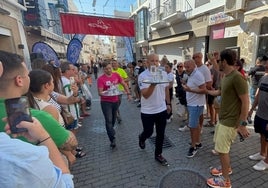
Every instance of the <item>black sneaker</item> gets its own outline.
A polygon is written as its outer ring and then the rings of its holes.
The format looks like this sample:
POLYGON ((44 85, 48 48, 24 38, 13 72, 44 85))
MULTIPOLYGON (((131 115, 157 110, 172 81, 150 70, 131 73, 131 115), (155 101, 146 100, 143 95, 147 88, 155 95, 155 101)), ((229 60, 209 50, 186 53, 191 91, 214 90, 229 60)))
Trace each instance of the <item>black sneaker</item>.
POLYGON ((145 141, 142 141, 141 139, 141 135, 139 135, 139 146, 141 149, 145 149, 145 141))
POLYGON ((196 144, 196 149, 200 149, 203 148, 203 147, 202 143, 198 143, 200 144, 196 144))
POLYGON ((139 102, 140 103, 136 106, 139 108, 141 107, 141 103, 139 102))
POLYGON ((160 154, 160 155, 155 156, 155 160, 159 162, 160 164, 164 166, 168 166, 168 163, 166 159, 160 154))
POLYGON ((119 115, 117 118, 117 123, 120 124, 121 124, 122 119, 121 118, 119 115))
MULTIPOLYGON (((198 143, 200 144, 196 144, 196 149, 200 149, 204 147, 203 146, 202 143, 198 143)), ((192 145, 191 142, 187 143, 191 146, 192 145)))
POLYGON ((116 144, 115 139, 111 142, 110 146, 112 149, 116 147, 116 144))
POLYGON ((190 158, 194 157, 197 152, 197 148, 195 147, 190 147, 189 151, 188 152, 187 157, 190 158))

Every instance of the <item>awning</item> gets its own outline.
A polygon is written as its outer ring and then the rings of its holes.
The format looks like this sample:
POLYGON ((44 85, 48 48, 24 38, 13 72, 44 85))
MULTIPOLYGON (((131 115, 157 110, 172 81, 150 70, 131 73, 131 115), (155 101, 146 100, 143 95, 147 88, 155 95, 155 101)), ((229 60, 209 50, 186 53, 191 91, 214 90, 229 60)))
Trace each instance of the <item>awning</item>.
POLYGON ((255 19, 262 19, 264 17, 268 17, 268 5, 263 5, 263 6, 253 9, 244 13, 244 20, 245 22, 249 22, 255 19))
POLYGON ((177 42, 187 40, 189 39, 190 35, 189 33, 186 34, 178 36, 170 37, 171 38, 159 39, 151 41, 149 41, 149 45, 152 46, 165 44, 177 42))

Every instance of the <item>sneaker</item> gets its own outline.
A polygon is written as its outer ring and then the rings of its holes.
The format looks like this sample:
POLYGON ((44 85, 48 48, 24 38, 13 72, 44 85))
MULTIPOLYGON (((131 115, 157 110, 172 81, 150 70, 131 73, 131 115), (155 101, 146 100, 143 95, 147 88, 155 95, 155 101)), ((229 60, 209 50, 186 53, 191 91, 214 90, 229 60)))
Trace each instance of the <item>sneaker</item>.
POLYGON ((141 139, 141 135, 139 135, 139 146, 141 149, 145 149, 145 141, 142 141, 141 139))
MULTIPOLYGON (((215 167, 210 169, 210 173, 214 176, 222 176, 222 171, 221 167, 215 167)), ((229 173, 228 171, 229 175, 232 174, 232 170, 233 169, 229 168, 229 173)))
POLYGON ((181 132, 184 132, 190 130, 190 128, 186 125, 183 127, 179 128, 180 133, 181 132))
POLYGON ((253 166, 253 170, 254 169, 258 171, 263 171, 268 169, 268 164, 262 160, 261 161, 257 163, 257 164, 253 166))
POLYGON ((266 158, 259 153, 255 153, 257 154, 250 155, 249 158, 250 159, 256 161, 264 160, 266 158))
POLYGON ((219 155, 219 154, 216 150, 212 149, 211 151, 213 155, 219 155))
POLYGON ((136 106, 139 108, 141 107, 141 103, 139 102, 140 103, 136 106))
POLYGON ((137 99, 134 100, 134 102, 139 102, 141 100, 137 98, 137 99))
POLYGON ((197 152, 197 148, 195 147, 190 147, 189 151, 188 152, 187 157, 190 158, 194 157, 197 152))
MULTIPOLYGON (((199 149, 203 148, 203 147, 202 143, 198 143, 200 144, 196 144, 196 148, 199 149)), ((192 143, 191 142, 188 143, 191 147, 192 143)))
POLYGON ((166 120, 168 122, 166 123, 171 123, 171 118, 170 118, 166 120))
POLYGON ((159 162, 160 164, 164 166, 168 166, 167 160, 160 154, 161 155, 156 155, 155 158, 155 160, 159 162))
POLYGON ((121 124, 122 120, 120 116, 117 116, 117 123, 120 124, 121 124))
POLYGON ((203 147, 202 143, 198 143, 200 144, 196 144, 196 148, 199 149, 203 148, 203 147))
POLYGON ((110 146, 113 150, 116 146, 116 143, 114 138, 110 145, 110 146))
POLYGON ((207 185, 213 188, 231 188, 231 183, 230 181, 226 181, 223 177, 215 177, 207 179, 207 185))

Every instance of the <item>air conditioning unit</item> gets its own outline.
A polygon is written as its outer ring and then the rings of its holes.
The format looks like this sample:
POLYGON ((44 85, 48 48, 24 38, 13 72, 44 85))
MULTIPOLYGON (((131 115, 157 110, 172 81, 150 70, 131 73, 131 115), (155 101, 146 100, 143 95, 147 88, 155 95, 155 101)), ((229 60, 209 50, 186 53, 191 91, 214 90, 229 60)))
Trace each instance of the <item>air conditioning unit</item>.
POLYGON ((245 8, 245 3, 246 5, 245 1, 247 0, 226 0, 225 2, 224 11, 226 14, 231 13, 238 12, 236 11, 244 10, 245 8))

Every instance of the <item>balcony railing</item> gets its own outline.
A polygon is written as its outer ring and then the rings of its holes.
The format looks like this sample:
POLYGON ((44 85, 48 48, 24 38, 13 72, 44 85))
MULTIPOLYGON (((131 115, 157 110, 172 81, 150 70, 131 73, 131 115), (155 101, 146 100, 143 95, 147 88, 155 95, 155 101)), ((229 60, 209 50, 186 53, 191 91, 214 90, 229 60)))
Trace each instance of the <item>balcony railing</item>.
POLYGON ((189 18, 191 16, 192 8, 188 2, 187 0, 166 0, 163 4, 155 8, 150 11, 150 23, 152 24, 159 21, 164 20, 169 17, 173 16, 179 13, 185 17, 185 18, 189 18))

